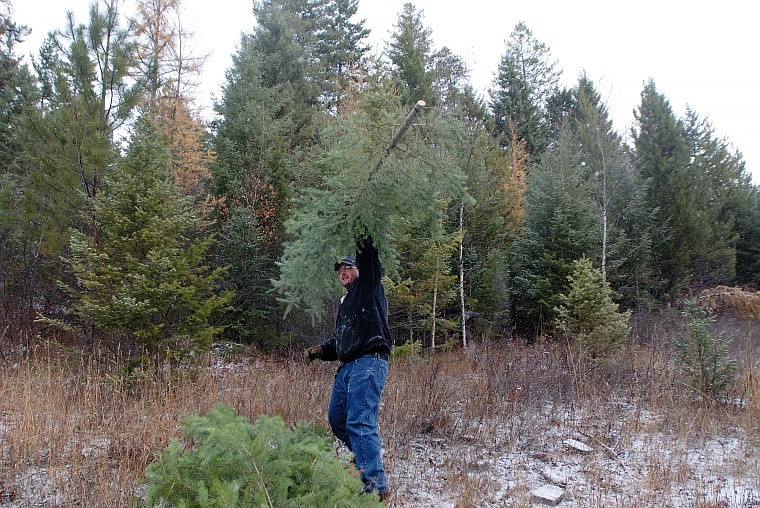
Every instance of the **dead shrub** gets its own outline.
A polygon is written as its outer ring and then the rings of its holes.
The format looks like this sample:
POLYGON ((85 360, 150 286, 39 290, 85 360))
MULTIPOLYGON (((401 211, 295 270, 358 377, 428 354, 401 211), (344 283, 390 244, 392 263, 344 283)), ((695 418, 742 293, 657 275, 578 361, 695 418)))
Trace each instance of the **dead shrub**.
POLYGON ((699 303, 714 313, 718 314, 729 313, 739 318, 760 320, 760 292, 755 292, 736 287, 721 286, 703 290, 699 295, 699 303))

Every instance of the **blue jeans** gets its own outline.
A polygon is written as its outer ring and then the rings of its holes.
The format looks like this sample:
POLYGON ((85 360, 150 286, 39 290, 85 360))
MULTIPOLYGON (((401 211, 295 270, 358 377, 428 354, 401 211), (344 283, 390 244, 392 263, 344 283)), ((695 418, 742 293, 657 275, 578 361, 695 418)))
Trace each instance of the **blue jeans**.
POLYGON ((367 493, 373 490, 383 493, 387 490, 387 480, 381 461, 381 445, 378 430, 378 418, 380 398, 385 384, 388 372, 388 361, 375 357, 361 357, 341 366, 336 374, 328 412, 328 419, 333 432, 354 454, 354 459, 367 493))

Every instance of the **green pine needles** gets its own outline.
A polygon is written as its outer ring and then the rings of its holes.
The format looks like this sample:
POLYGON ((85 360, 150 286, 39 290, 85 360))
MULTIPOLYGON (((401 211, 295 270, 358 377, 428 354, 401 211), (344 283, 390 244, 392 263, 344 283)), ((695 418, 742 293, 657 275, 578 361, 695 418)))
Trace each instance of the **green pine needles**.
POLYGON ((715 319, 696 299, 686 299, 682 313, 685 325, 685 331, 680 334, 674 344, 677 356, 677 361, 682 370, 702 393, 714 396, 724 391, 734 380, 738 369, 737 362, 729 358, 728 341, 723 338, 721 334, 716 337, 711 333, 709 328, 715 319))
POLYGON ((90 321, 95 327, 112 333, 123 342, 154 355, 197 356, 209 349, 213 336, 221 330, 210 324, 210 317, 227 304, 232 294, 217 291, 216 284, 224 270, 208 268, 204 263, 212 240, 193 234, 198 222, 170 179, 167 162, 169 156, 164 140, 145 116, 138 120, 126 156, 94 201, 95 228, 85 232, 72 230, 70 265, 77 283, 65 287, 73 299, 73 311, 85 322, 90 321))
POLYGON ((189 416, 183 423, 184 442, 176 438, 158 455, 158 460, 148 465, 144 481, 148 484, 145 506, 202 507, 379 507, 378 495, 362 495, 363 484, 357 471, 351 469, 347 461, 336 456, 326 429, 304 421, 290 430, 280 417, 261 416, 253 423, 230 408, 218 403, 208 414, 189 416))
POLYGON ((458 159, 464 145, 464 131, 458 122, 435 115, 422 114, 418 124, 407 131, 396 149, 387 153, 379 170, 375 170, 394 131, 392 127, 405 117, 402 109, 375 110, 370 103, 359 115, 336 119, 322 135, 323 143, 308 163, 313 185, 301 190, 286 224, 288 237, 280 264, 281 276, 274 284, 290 308, 306 308, 315 321, 322 316, 324 301, 338 290, 332 269, 334 261, 342 256, 353 253, 356 237, 371 233, 387 271, 392 272, 399 256, 392 243, 414 228, 434 230, 437 226, 441 201, 460 200, 466 198, 465 177, 458 159))
POLYGON ((570 286, 566 295, 560 295, 561 305, 555 309, 559 315, 555 324, 574 340, 574 344, 580 352, 595 360, 606 358, 622 346, 629 333, 628 322, 631 312, 619 312, 618 306, 612 299, 612 291, 607 283, 603 280, 601 272, 593 266, 591 260, 584 257, 573 262, 573 272, 568 278, 570 286))

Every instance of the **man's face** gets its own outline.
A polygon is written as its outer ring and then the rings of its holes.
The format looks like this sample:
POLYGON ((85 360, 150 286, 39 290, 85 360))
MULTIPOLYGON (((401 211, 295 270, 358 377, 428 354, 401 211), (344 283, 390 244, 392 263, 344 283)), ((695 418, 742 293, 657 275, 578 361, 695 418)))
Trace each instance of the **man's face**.
POLYGON ((339 269, 337 273, 338 278, 343 287, 346 288, 349 286, 358 278, 359 274, 358 268, 350 265, 342 264, 339 269))

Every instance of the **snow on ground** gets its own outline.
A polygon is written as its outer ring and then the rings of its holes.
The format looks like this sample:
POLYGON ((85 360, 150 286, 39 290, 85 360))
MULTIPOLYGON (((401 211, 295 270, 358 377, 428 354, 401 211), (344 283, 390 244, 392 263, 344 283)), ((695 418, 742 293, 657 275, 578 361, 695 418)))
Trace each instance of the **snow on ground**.
MULTIPOLYGON (((559 424, 547 425, 545 416, 532 414, 515 417, 535 419, 535 426, 530 432, 516 433, 515 429, 525 429, 525 422, 481 423, 479 435, 464 435, 455 440, 428 435, 418 435, 392 452, 386 450, 384 460, 394 495, 392 506, 414 508, 533 506, 538 504, 532 492, 544 485, 555 485, 563 490, 560 507, 627 506, 689 507, 696 506, 737 507, 760 507, 760 454, 751 437, 739 435, 686 438, 651 428, 656 422, 656 415, 643 414, 642 432, 620 437, 615 428, 607 429, 609 446, 571 428, 578 419, 567 415, 553 419, 559 424), (581 441, 592 449, 587 453, 568 446, 568 439, 581 441)), ((13 499, 3 495, 0 484, 0 507, 17 508, 32 506, 66 506, 73 500, 60 487, 60 472, 56 483, 45 468, 31 464, 12 479, 13 484, 21 487, 13 499)), ((108 443, 96 439, 82 444, 82 458, 95 459, 106 452, 108 443)), ((5 429, 0 426, 0 439, 5 429)))
POLYGON ((660 431, 635 435, 619 440, 615 446, 608 446, 585 435, 556 426, 541 429, 538 438, 534 432, 525 436, 494 436, 493 444, 484 447, 481 440, 460 442, 420 435, 394 456, 386 455, 390 480, 396 491, 395 506, 411 508, 469 506, 487 507, 508 506, 533 506, 538 501, 531 492, 545 485, 556 485, 564 491, 559 506, 575 507, 602 506, 649 506, 672 507, 710 506, 731 507, 760 507, 760 453, 748 436, 714 436, 707 439, 687 439, 660 431), (593 448, 589 454, 567 447, 567 438, 579 439, 593 448))

